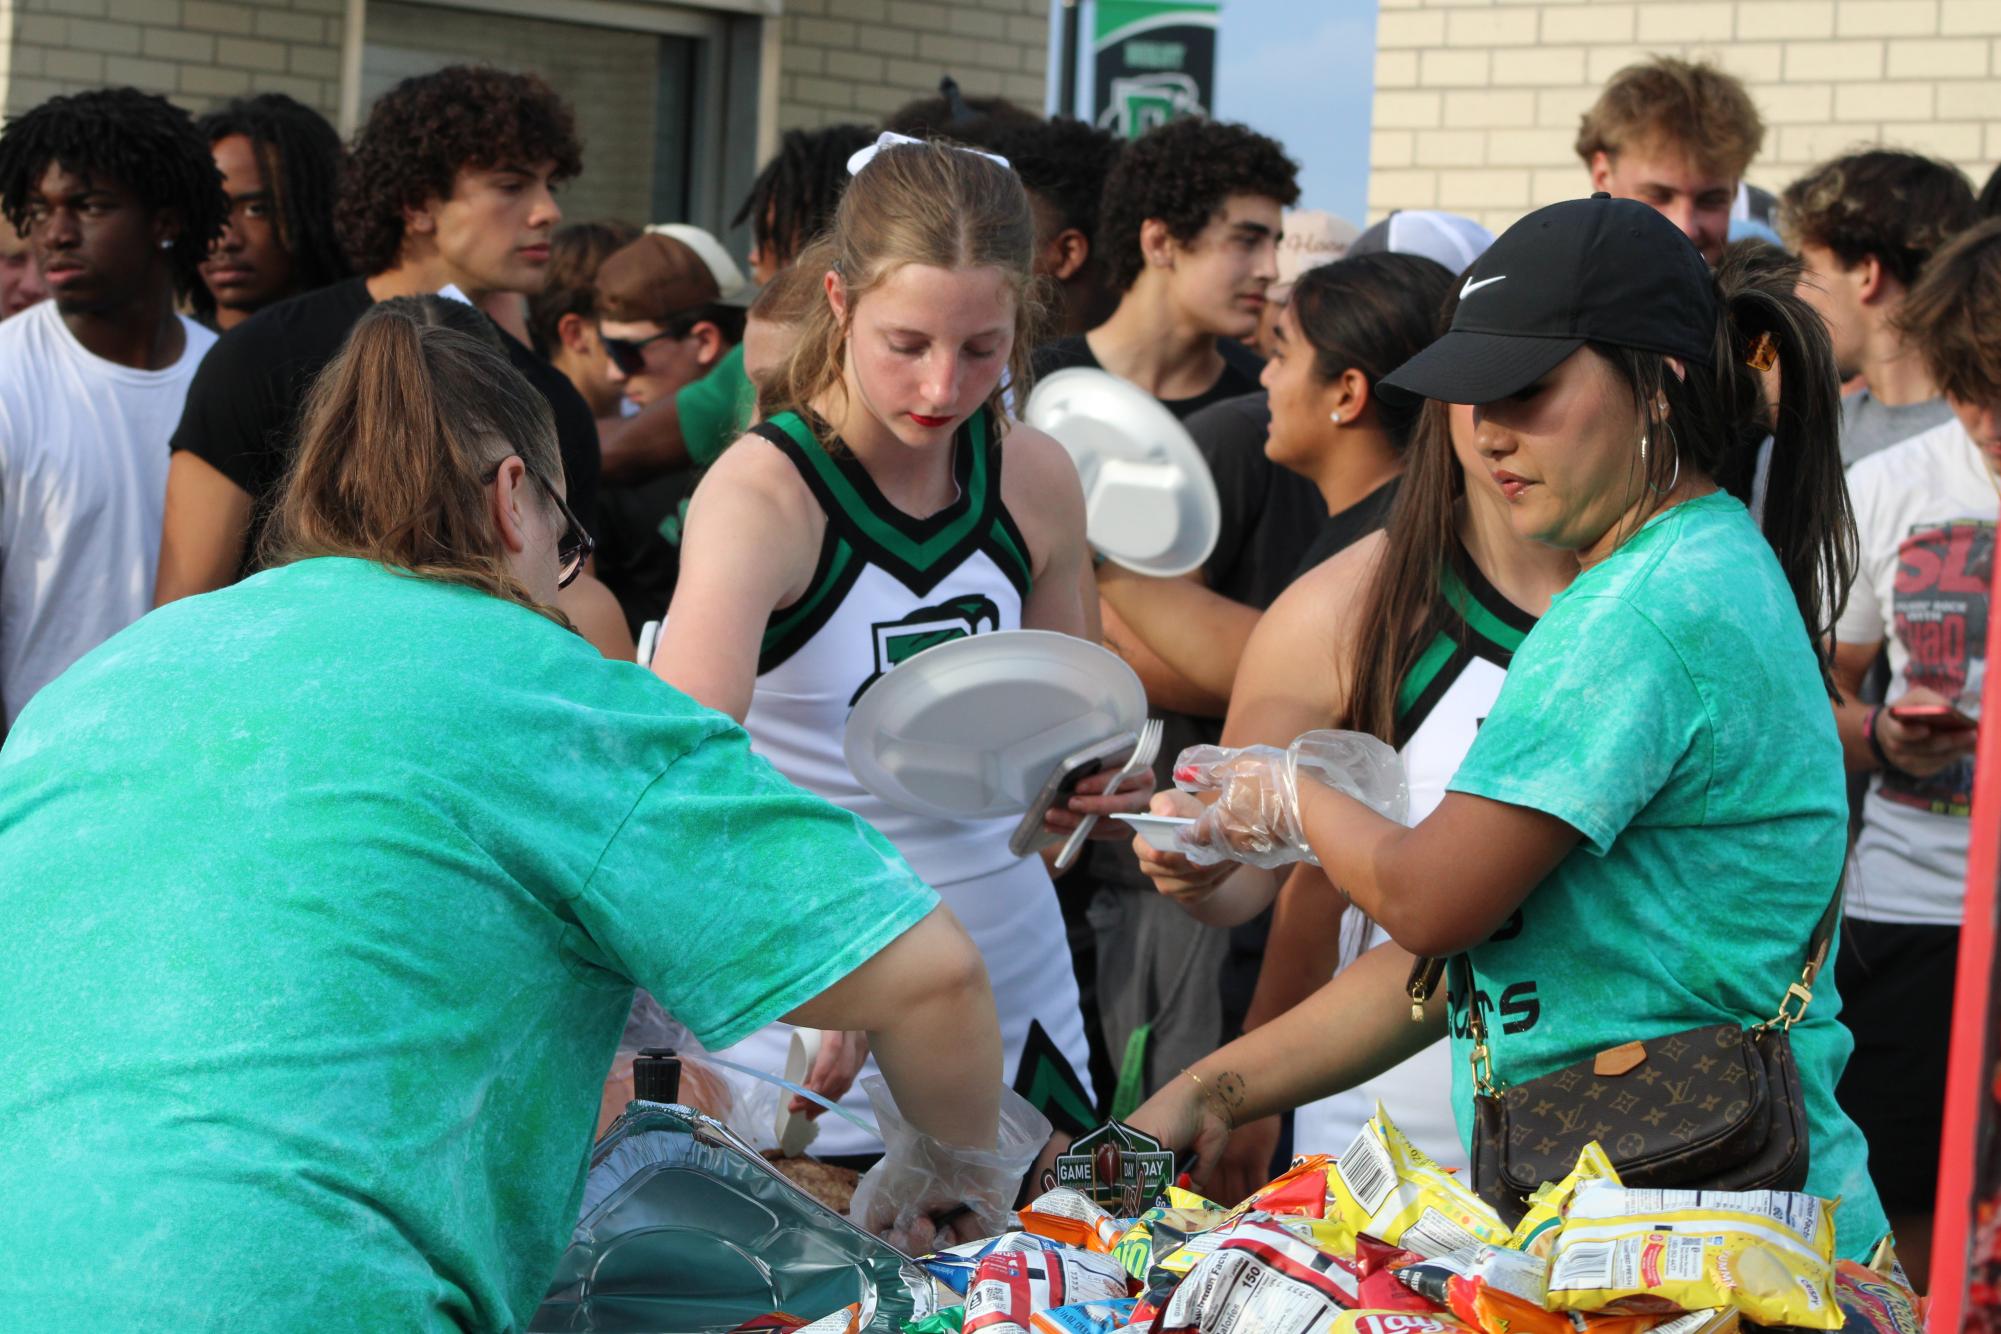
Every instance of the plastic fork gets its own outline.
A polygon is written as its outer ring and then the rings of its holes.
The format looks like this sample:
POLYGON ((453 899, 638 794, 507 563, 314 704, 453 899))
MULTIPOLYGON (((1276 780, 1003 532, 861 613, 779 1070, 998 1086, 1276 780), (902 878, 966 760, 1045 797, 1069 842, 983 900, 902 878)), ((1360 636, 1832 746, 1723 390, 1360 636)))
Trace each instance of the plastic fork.
MULTIPOLYGON (((1132 755, 1101 795, 1108 796, 1116 794, 1128 778, 1143 770, 1150 769, 1158 755, 1163 737, 1163 725, 1160 719, 1147 719, 1141 727, 1132 755)), ((1067 870, 1073 863, 1099 817, 1094 814, 1085 817, 1063 846, 1054 863, 1054 868, 1059 871, 1067 870)))

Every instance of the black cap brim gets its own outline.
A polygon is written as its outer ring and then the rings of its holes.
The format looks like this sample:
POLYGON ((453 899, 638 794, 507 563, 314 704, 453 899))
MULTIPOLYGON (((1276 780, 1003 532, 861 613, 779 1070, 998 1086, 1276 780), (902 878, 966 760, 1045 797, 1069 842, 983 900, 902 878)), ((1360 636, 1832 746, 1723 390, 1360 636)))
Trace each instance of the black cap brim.
POLYGON ((1581 338, 1546 338, 1459 330, 1447 332, 1384 378, 1378 389, 1453 403, 1482 404, 1505 398, 1529 386, 1585 344, 1581 338))

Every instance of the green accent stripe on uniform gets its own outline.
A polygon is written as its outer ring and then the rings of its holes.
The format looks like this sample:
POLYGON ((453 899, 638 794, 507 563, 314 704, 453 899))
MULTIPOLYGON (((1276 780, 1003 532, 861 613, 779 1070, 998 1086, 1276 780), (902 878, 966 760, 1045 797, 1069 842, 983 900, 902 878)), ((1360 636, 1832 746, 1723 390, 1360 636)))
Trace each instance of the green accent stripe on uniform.
POLYGON ((1525 631, 1505 621, 1485 605, 1448 565, 1441 573, 1441 592, 1465 621, 1469 629, 1511 653, 1518 650, 1526 637, 1525 631))
POLYGON ((779 414, 770 421, 794 440, 839 507, 862 536, 889 555, 920 571, 927 569, 975 533, 985 517, 987 481, 985 411, 979 411, 968 422, 972 437, 971 466, 961 499, 963 513, 921 540, 912 536, 872 508, 836 460, 831 457, 796 411, 779 414))
POLYGON ((1432 641, 1405 677, 1399 690, 1395 709, 1398 721, 1408 714, 1438 675, 1449 663, 1458 647, 1457 643, 1448 635, 1441 631, 1432 641))
POLYGON ((761 653, 767 654, 798 626, 811 618, 816 608, 832 591, 841 586, 843 574, 854 557, 854 550, 843 540, 836 538, 831 557, 826 563, 822 575, 811 584, 806 594, 779 619, 770 620, 761 642, 761 653))
POLYGON ((1004 515, 995 517, 989 531, 992 540, 989 549, 1025 601, 1032 587, 1032 567, 1025 549, 1016 540, 1011 524, 1005 522, 1004 515))

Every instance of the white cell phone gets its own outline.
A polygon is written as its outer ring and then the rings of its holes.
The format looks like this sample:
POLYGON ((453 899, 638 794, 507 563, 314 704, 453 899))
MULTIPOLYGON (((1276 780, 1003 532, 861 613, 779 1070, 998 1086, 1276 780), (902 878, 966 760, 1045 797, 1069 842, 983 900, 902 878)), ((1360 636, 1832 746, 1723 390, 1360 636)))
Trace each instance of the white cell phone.
POLYGON ((1067 800, 1082 780, 1104 770, 1121 768, 1131 756, 1137 744, 1137 733, 1127 731, 1073 753, 1058 764, 1025 812, 1009 840, 1010 851, 1017 856, 1025 856, 1054 841, 1054 836, 1047 835, 1043 823, 1045 814, 1060 801, 1067 800))

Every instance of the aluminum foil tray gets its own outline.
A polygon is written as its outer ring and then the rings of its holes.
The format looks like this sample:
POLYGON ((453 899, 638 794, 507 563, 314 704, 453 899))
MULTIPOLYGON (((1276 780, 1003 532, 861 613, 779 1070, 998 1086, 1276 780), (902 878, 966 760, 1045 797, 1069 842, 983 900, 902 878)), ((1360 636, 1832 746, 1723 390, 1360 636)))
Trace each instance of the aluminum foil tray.
POLYGON ((905 1255, 823 1206, 793 1185, 725 1125, 684 1105, 634 1101, 592 1151, 579 1221, 530 1331, 618 1334, 717 1334, 761 1314, 780 1310, 813 1321, 855 1302, 874 1302, 869 1332, 890 1334, 937 1307, 930 1279, 905 1255))

